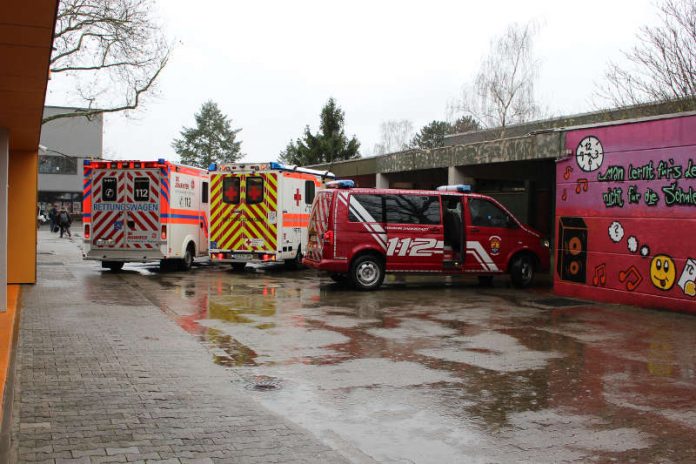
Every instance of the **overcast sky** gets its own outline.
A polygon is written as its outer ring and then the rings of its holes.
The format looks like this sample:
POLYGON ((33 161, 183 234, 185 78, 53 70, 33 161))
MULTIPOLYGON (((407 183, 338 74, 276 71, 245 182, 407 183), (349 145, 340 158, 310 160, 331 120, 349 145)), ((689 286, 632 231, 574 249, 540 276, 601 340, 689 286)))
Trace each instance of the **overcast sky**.
MULTIPOLYGON (((118 159, 178 159, 170 144, 184 126, 194 126, 193 115, 207 99, 215 101, 240 131, 245 161, 274 161, 290 140, 301 136, 305 124, 316 131, 322 106, 333 96, 345 113, 346 134, 360 139, 362 156, 370 156, 380 136, 381 121, 409 119, 416 130, 434 119, 445 119, 447 105, 473 77, 494 36, 501 34, 509 23, 536 20, 541 26, 535 42, 535 54, 541 63, 537 87, 539 100, 553 116, 591 111, 593 86, 600 81, 609 60, 621 61, 621 52, 633 45, 639 26, 656 22, 654 3, 648 0, 521 1, 493 0, 475 2, 457 1, 291 1, 265 2, 210 0, 164 0, 157 5, 167 33, 176 43, 173 55, 159 80, 158 96, 129 117, 110 115, 104 119, 104 154, 118 159)), ((56 105, 69 103, 57 91, 50 91, 46 103, 56 105)))

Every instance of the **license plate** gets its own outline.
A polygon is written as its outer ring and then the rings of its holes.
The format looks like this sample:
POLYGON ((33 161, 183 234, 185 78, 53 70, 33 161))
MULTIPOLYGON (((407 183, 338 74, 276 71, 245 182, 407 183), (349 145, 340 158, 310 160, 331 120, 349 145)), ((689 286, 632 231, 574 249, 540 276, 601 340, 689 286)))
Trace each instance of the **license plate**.
POLYGON ((240 261, 249 261, 253 259, 253 256, 250 254, 243 254, 241 255, 234 255, 230 258, 233 260, 240 261))

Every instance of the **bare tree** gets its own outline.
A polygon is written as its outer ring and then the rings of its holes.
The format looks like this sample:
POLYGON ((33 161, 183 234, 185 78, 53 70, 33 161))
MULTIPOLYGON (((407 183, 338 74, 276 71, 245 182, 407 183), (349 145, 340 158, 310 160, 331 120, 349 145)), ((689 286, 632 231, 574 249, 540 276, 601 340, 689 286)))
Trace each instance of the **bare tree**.
POLYGON ((54 114, 43 119, 44 123, 56 119, 81 116, 89 117, 102 113, 109 113, 134 109, 140 105, 145 94, 152 91, 156 80, 166 65, 170 54, 170 47, 152 13, 152 0, 61 0, 57 17, 54 39, 54 50, 50 60, 51 79, 63 78, 68 81, 83 109, 62 114, 54 114))
POLYGON ((377 155, 392 153, 408 149, 413 132, 413 124, 408 120, 390 120, 381 123, 380 128, 381 132, 380 143, 376 144, 374 150, 377 155))
POLYGON ((597 87, 596 96, 614 106, 623 106, 654 101, 665 101, 677 99, 693 99, 696 95, 696 2, 692 0, 666 0, 658 5, 661 23, 654 27, 646 26, 642 27, 637 35, 638 44, 624 54, 629 63, 628 67, 611 62, 605 74, 605 82, 597 87))
POLYGON ((541 110, 535 101, 534 86, 537 77, 538 63, 533 57, 532 48, 536 27, 531 23, 522 26, 512 23, 502 35, 492 40, 489 53, 483 60, 473 83, 465 86, 461 98, 454 106, 459 113, 471 117, 486 127, 500 127, 503 134, 506 125, 524 122, 539 117, 541 110))

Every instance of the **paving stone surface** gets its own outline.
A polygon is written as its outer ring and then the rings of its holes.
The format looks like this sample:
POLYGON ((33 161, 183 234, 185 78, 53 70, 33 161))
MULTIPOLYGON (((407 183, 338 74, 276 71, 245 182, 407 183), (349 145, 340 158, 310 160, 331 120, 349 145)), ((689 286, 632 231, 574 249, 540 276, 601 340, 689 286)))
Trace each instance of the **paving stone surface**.
POLYGON ((119 275, 95 270, 95 264, 81 261, 76 243, 41 231, 39 246, 38 285, 24 287, 17 357, 11 457, 16 462, 78 463, 82 464, 138 462, 153 463, 319 463, 346 462, 342 456, 321 442, 310 433, 262 407, 241 389, 234 373, 214 364, 209 353, 119 275))

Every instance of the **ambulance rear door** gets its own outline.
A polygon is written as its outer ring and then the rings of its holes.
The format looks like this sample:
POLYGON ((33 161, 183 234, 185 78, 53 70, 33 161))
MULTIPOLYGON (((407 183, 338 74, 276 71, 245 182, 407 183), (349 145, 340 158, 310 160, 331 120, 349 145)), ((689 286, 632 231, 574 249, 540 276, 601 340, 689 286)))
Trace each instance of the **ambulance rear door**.
POLYGON ((126 170, 123 179, 125 186, 124 193, 126 208, 123 213, 123 217, 125 233, 125 248, 133 250, 139 249, 152 250, 159 248, 160 213, 160 169, 155 168, 141 169, 134 168, 126 170))
POLYGON ((278 238, 278 185, 279 181, 277 173, 273 172, 248 173, 241 176, 241 184, 242 218, 241 233, 233 245, 233 250, 258 253, 276 253, 278 238))
POLYGON ((121 170, 106 168, 102 169, 95 169, 92 175, 92 230, 91 234, 92 248, 100 250, 109 250, 123 248, 125 243, 124 217, 125 201, 125 172, 121 170))

